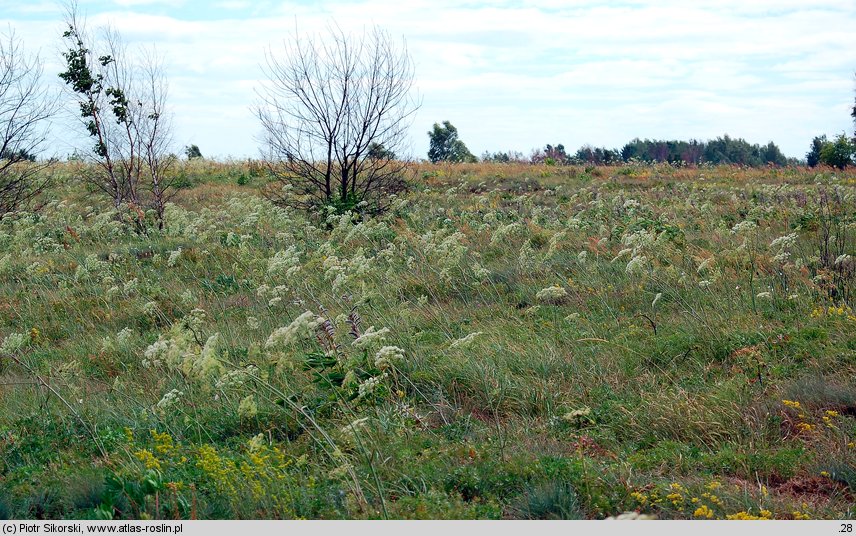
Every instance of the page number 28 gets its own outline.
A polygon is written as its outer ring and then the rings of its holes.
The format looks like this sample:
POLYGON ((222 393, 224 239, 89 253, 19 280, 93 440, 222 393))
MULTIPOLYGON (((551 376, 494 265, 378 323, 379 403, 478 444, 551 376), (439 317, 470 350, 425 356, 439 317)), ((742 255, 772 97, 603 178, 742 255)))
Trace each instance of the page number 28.
POLYGON ((841 523, 839 532, 842 533, 852 533, 853 531, 853 527, 851 523, 841 523))

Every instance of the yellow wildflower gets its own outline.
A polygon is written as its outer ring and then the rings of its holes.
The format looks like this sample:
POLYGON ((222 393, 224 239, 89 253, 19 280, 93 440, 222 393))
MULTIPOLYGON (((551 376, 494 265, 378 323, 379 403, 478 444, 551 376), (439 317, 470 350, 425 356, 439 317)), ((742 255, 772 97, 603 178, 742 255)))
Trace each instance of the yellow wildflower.
POLYGON ((155 442, 155 450, 161 454, 167 454, 175 449, 173 439, 167 432, 159 433, 155 430, 150 430, 150 433, 155 442))
POLYGON ((648 500, 648 496, 644 494, 639 492, 634 491, 629 495, 635 499, 642 505, 643 505, 647 504, 648 500))
POLYGON ((759 520, 763 518, 744 511, 733 514, 726 515, 726 520, 759 520))
POLYGON ((714 513, 707 505, 703 505, 696 509, 694 513, 694 517, 712 519, 714 515, 714 513))
POLYGON ((148 469, 153 469, 160 470, 161 466, 160 461, 156 458, 152 452, 146 449, 135 452, 134 454, 145 466, 148 469))
POLYGON ((704 493, 703 492, 702 497, 706 498, 712 503, 719 506, 722 506, 721 500, 716 495, 708 493, 704 493))
POLYGON ((674 506, 678 506, 683 502, 683 498, 681 494, 677 493, 672 493, 666 496, 666 498, 670 500, 673 504, 674 506))

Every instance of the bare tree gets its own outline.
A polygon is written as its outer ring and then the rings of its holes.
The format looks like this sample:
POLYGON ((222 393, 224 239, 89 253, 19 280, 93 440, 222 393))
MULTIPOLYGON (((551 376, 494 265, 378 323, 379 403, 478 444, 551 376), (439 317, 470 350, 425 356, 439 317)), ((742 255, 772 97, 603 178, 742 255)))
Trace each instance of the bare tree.
POLYGON ((356 37, 334 27, 324 39, 296 36, 285 44, 281 57, 268 50, 266 71, 270 82, 258 91, 261 101, 256 111, 263 127, 267 156, 275 179, 267 188, 266 195, 277 204, 306 208, 331 205, 343 210, 364 202, 373 210, 384 210, 391 194, 404 190, 407 162, 399 158, 406 149, 407 131, 419 103, 410 96, 414 78, 414 68, 405 46, 397 47, 387 33, 377 27, 356 37))
POLYGON ((144 102, 139 100, 140 106, 138 125, 142 148, 142 152, 148 174, 151 197, 151 204, 156 211, 160 228, 163 227, 165 205, 176 192, 176 176, 169 173, 176 163, 177 157, 173 151, 173 142, 171 116, 167 111, 167 103, 168 87, 162 62, 155 52, 151 51, 144 56, 141 66, 143 93, 149 98, 144 102))
POLYGON ((43 172, 50 161, 36 162, 36 156, 43 146, 47 135, 48 121, 56 109, 56 101, 40 82, 44 64, 37 55, 27 56, 11 30, 8 36, 0 37, 0 218, 19 207, 40 193, 49 184, 49 176, 43 172))
POLYGON ((170 194, 169 169, 176 159, 171 155, 172 135, 170 117, 166 110, 167 86, 162 62, 153 51, 133 55, 129 53, 119 34, 110 27, 102 28, 96 38, 86 31, 85 22, 77 15, 76 5, 70 4, 66 16, 67 29, 62 36, 69 42, 69 48, 63 55, 66 61, 66 70, 58 75, 66 82, 78 105, 81 119, 89 135, 96 142, 90 156, 95 165, 91 174, 86 177, 88 182, 108 195, 117 210, 124 204, 141 214, 141 207, 150 206, 155 209, 161 226, 166 202, 170 194))

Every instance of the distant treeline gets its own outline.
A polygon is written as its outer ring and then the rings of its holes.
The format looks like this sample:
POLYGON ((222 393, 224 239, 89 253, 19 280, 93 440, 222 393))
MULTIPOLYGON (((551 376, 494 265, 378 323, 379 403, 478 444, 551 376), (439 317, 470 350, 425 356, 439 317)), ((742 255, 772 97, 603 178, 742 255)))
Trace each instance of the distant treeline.
POLYGON ((704 141, 692 140, 688 141, 666 140, 634 139, 619 149, 613 149, 584 145, 570 155, 562 144, 548 145, 543 149, 535 151, 527 160, 519 152, 495 153, 486 153, 482 155, 482 161, 495 162, 527 161, 556 165, 579 164, 604 165, 625 163, 633 161, 652 163, 668 162, 674 164, 697 165, 705 163, 714 164, 730 164, 750 166, 783 165, 799 162, 795 159, 787 159, 773 142, 764 145, 752 144, 741 138, 735 138, 725 135, 712 140, 704 141))

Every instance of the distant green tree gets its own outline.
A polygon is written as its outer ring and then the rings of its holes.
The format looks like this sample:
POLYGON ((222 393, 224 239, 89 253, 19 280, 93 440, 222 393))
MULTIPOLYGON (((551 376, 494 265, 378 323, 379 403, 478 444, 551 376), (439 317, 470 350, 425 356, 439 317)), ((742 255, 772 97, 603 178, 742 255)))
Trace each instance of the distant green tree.
POLYGON ((514 162, 519 163, 527 163, 534 160, 527 158, 522 152, 511 150, 509 151, 494 152, 486 151, 482 154, 481 159, 482 162, 493 163, 510 163, 514 162))
POLYGON ((0 150, 0 160, 5 160, 15 162, 22 162, 26 161, 31 162, 36 162, 36 155, 31 153, 25 148, 15 150, 4 148, 0 150))
POLYGON ((613 164, 621 159, 621 151, 615 149, 601 148, 596 148, 589 145, 584 145, 577 150, 572 160, 580 163, 584 163, 596 165, 608 165, 613 164))
POLYGON ((783 166, 787 165, 787 159, 776 145, 771 141, 767 145, 760 148, 760 157, 765 164, 773 164, 779 166, 783 166))
POLYGON ((809 167, 815 167, 821 163, 821 152, 824 146, 829 143, 826 136, 822 135, 823 136, 817 136, 813 138, 810 150, 806 155, 806 162, 809 167))
POLYGON ((621 159, 626 162, 632 159, 640 157, 640 147, 643 143, 639 138, 635 138, 628 143, 621 149, 620 154, 621 159))
POLYGON ((567 155, 564 145, 560 143, 555 146, 547 144, 544 151, 545 162, 549 165, 563 165, 567 163, 569 159, 569 155, 567 155))
POLYGON ((760 146, 750 144, 745 140, 741 138, 732 138, 726 134, 726 135, 707 142, 705 150, 705 161, 717 164, 735 164, 753 166, 763 165, 764 163, 760 155, 760 146))
POLYGON ((505 152, 498 152, 492 153, 486 150, 481 156, 481 162, 498 163, 507 163, 511 161, 509 154, 505 152))
POLYGON ((626 144, 619 150, 612 150, 604 148, 596 148, 586 145, 580 148, 574 156, 575 161, 599 165, 631 161, 667 163, 678 165, 698 165, 704 162, 715 164, 734 164, 750 166, 762 166, 771 164, 781 166, 788 165, 788 160, 774 143, 770 141, 767 145, 751 144, 741 138, 735 138, 725 135, 713 140, 703 141, 692 139, 688 141, 676 140, 656 140, 635 138, 626 144))
POLYGON ((444 121, 442 126, 436 122, 428 133, 430 140, 430 144, 428 155, 429 160, 433 163, 444 161, 445 162, 477 162, 476 158, 469 150, 463 141, 458 138, 458 130, 448 121, 444 121))
POLYGON ((692 139, 688 141, 674 140, 642 140, 635 138, 625 145, 620 151, 616 158, 626 162, 632 159, 647 162, 668 162, 674 164, 682 164, 698 165, 709 157, 721 158, 727 146, 731 141, 730 137, 725 143, 721 140, 708 152, 706 143, 698 140, 692 139))
POLYGON ((202 158, 203 156, 199 148, 196 144, 192 144, 185 147, 185 154, 189 161, 190 160, 196 158, 202 158))
POLYGON ((385 148, 383 145, 384 144, 372 142, 368 147, 368 151, 367 158, 374 160, 396 160, 396 154, 392 151, 385 148))
POLYGON ((820 159, 821 163, 840 169, 843 169, 848 166, 853 164, 853 158, 856 151, 853 142, 846 134, 842 133, 832 142, 828 142, 821 148, 820 155, 820 159))

